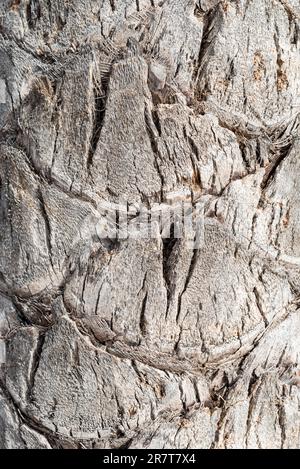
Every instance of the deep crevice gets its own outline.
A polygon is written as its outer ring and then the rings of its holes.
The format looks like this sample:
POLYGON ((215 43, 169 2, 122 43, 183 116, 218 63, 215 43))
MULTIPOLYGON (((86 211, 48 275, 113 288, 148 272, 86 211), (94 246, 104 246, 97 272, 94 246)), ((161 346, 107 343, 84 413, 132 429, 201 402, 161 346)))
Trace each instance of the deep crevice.
MULTIPOLYGON (((212 32, 215 28, 215 23, 216 13, 219 8, 219 4, 218 4, 203 15, 203 31, 201 43, 199 52, 198 57, 195 64, 193 76, 193 81, 196 86, 195 92, 197 96, 197 100, 200 102, 205 95, 205 89, 200 91, 197 86, 199 80, 204 57, 211 46, 212 42, 211 35, 212 32)), ((203 14, 199 8, 195 10, 195 16, 197 17, 203 14)))
POLYGON ((155 126, 157 130, 159 137, 161 137, 162 133, 161 125, 160 122, 157 111, 156 110, 152 110, 152 119, 155 126))
POLYGON ((26 9, 26 18, 29 28, 30 29, 36 28, 35 27, 37 22, 40 18, 41 14, 41 9, 39 4, 37 0, 32 0, 27 4, 26 9))
POLYGON ((174 248, 178 240, 174 235, 174 223, 172 223, 170 227, 170 236, 167 238, 163 238, 163 248, 162 252, 163 258, 163 277, 164 279, 167 292, 167 314, 168 312, 171 294, 170 268, 169 263, 170 258, 174 248))
POLYGON ((249 160, 247 154, 247 150, 246 152, 247 147, 245 143, 243 141, 239 141, 238 143, 241 154, 242 159, 245 165, 247 171, 251 169, 250 161, 249 160))
POLYGON ((30 371, 29 380, 28 378, 27 399, 28 403, 33 400, 32 399, 32 394, 35 382, 35 378, 37 370, 38 370, 41 356, 45 340, 45 333, 40 333, 35 351, 34 350, 33 363, 30 371))
POLYGON ((42 215, 44 220, 45 226, 45 231, 46 241, 49 257, 50 263, 53 269, 54 269, 53 263, 52 260, 52 248, 51 235, 52 237, 51 225, 49 217, 47 212, 44 198, 41 189, 39 189, 38 192, 38 199, 40 203, 40 207, 42 215))
POLYGON ((259 378, 256 374, 254 369, 254 371, 253 371, 249 382, 248 389, 248 397, 252 397, 251 396, 253 392, 254 387, 257 382, 259 378))
POLYGON ((87 166, 89 170, 93 162, 93 158, 97 148, 104 122, 106 110, 107 95, 108 91, 109 79, 108 77, 102 77, 101 79, 100 88, 96 84, 94 87, 94 119, 92 133, 90 141, 89 151, 87 161, 87 166))
POLYGON ((186 280, 182 293, 181 293, 178 298, 177 313, 176 318, 176 322, 177 324, 180 316, 182 303, 182 297, 184 293, 185 293, 187 289, 191 279, 194 272, 198 257, 199 251, 198 249, 194 249, 188 273, 187 274, 186 280))
POLYGON ((109 0, 110 2, 111 10, 114 12, 116 9, 115 0, 109 0))
POLYGON ((261 189, 263 190, 267 187, 271 180, 273 180, 277 172, 277 170, 283 161, 290 153, 292 146, 290 142, 286 147, 282 148, 279 152, 275 157, 266 170, 266 173, 262 181, 261 185, 261 189))
POLYGON ((159 136, 161 131, 158 117, 154 110, 151 114, 151 116, 146 106, 144 111, 145 127, 148 135, 152 151, 154 155, 154 165, 161 182, 160 201, 162 201, 164 196, 163 193, 164 181, 164 177, 160 169, 158 161, 158 157, 160 157, 160 153, 157 140, 157 134, 156 136, 152 126, 154 125, 157 130, 159 136), (153 119, 154 116, 154 121, 153 119))

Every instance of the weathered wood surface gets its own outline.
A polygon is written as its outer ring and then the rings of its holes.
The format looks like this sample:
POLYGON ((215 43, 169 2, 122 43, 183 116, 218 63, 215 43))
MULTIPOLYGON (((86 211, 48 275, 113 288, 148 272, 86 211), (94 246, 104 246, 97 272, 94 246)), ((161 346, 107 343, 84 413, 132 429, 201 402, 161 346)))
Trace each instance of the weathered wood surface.
POLYGON ((0 82, 6 93, 0 108, 0 321, 2 354, 0 404, 0 447, 6 448, 300 448, 300 338, 300 201, 299 117, 300 105, 300 6, 298 0, 64 0, 0 0, 0 82), (125 198, 129 203, 163 204, 175 191, 190 194, 205 205, 205 245, 193 252, 184 240, 143 239, 112 241, 101 238, 97 228, 103 216, 103 203, 125 198))

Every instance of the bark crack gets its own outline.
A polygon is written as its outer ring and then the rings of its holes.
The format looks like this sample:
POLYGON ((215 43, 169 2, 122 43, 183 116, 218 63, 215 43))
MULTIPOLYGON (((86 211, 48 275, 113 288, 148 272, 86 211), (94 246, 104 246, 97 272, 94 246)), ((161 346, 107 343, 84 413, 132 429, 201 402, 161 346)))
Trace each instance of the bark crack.
POLYGON ((35 378, 37 371, 39 367, 41 357, 45 340, 45 333, 40 333, 38 339, 36 347, 34 351, 32 360, 31 367, 28 379, 27 398, 27 403, 28 403, 32 400, 33 396, 32 395, 34 388, 35 382, 35 378))

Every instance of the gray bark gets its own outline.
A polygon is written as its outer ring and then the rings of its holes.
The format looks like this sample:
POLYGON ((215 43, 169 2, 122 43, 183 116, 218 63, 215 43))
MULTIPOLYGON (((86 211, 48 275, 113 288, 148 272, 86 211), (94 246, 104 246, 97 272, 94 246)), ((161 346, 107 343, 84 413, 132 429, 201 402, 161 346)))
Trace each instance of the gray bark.
POLYGON ((0 448, 300 448, 300 340, 299 300, 300 296, 300 169, 299 148, 300 64, 300 8, 298 0, 51 0, 0 0, 0 190, 0 333, 1 337, 0 448), (161 206, 174 199, 202 202, 205 216, 205 239, 202 247, 192 250, 186 238, 161 237, 112 240, 98 235, 106 203, 116 203, 122 196, 130 205, 161 206))

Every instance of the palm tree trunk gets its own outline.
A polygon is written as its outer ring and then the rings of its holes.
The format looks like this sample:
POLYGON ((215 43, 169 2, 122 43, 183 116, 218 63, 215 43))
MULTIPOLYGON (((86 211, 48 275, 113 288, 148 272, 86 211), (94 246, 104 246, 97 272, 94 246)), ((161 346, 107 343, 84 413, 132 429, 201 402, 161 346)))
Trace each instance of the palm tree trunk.
POLYGON ((4 0, 0 6, 0 355, 1 367, 0 447, 10 448, 299 448, 300 324, 300 257, 299 204, 300 9, 298 0, 52 0, 4 0))

